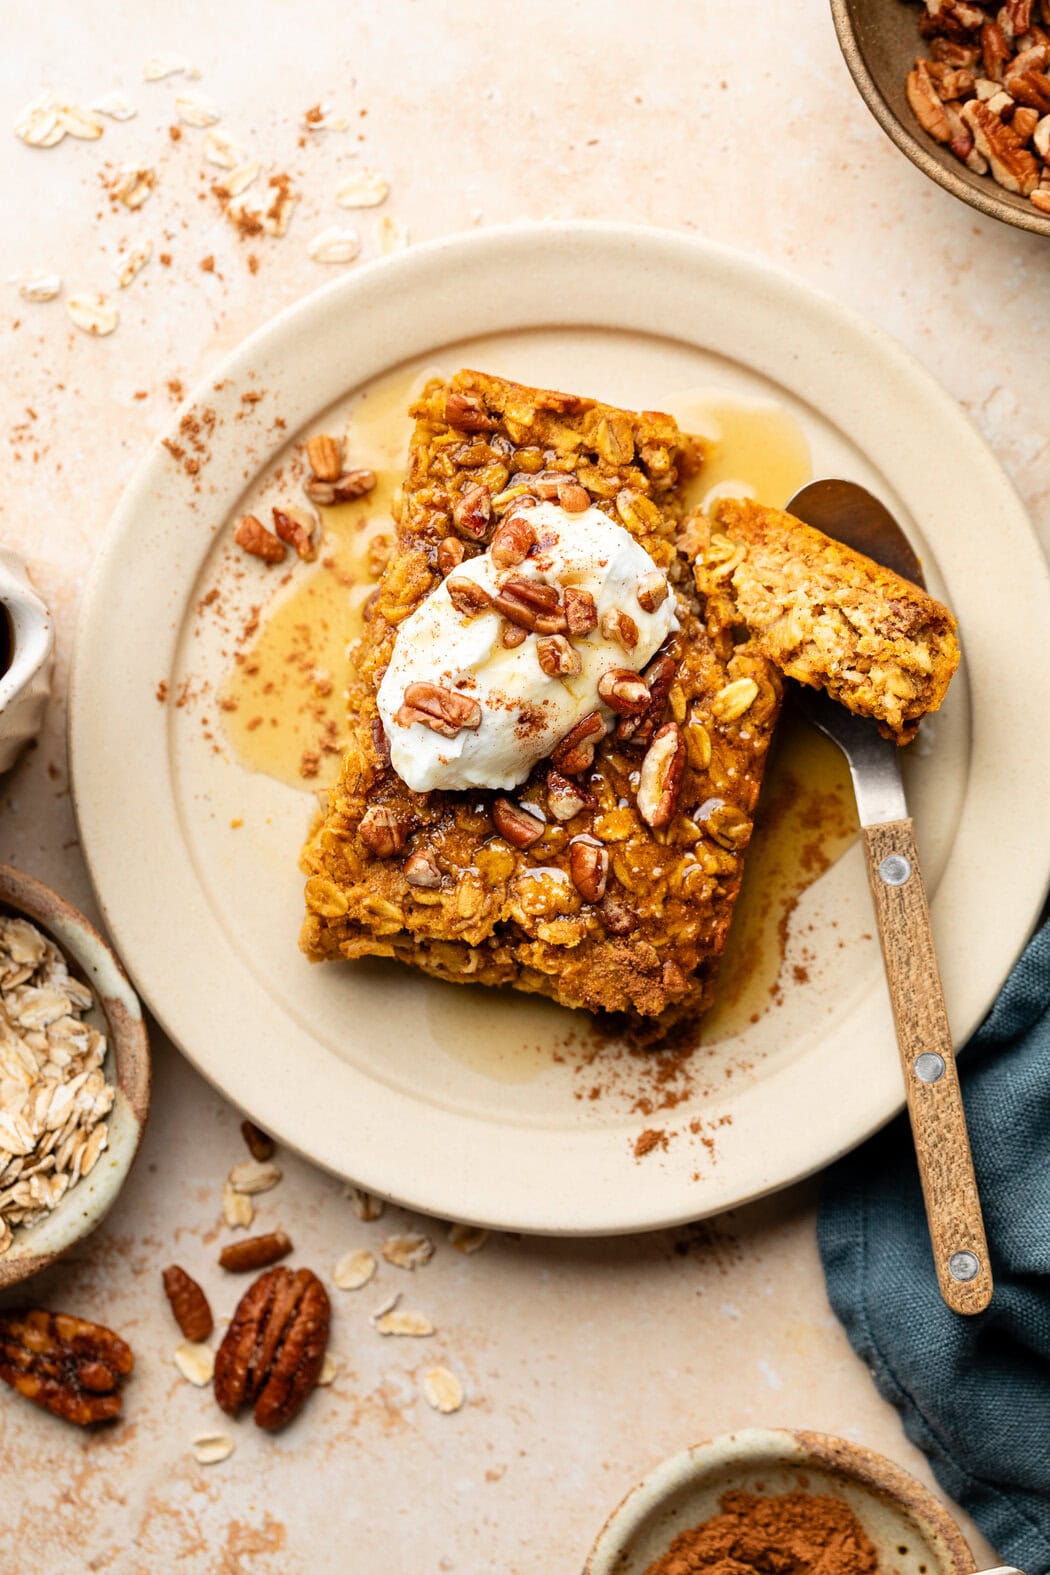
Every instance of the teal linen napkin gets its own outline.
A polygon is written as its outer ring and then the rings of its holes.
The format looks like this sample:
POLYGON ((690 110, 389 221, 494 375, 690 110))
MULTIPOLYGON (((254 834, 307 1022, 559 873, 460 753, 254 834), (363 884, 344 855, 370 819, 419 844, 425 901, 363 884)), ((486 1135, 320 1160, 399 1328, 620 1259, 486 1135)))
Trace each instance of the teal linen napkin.
POLYGON ((882 1395, 899 1410, 907 1436, 925 1453, 943 1490, 971 1515, 1000 1556, 1033 1575, 1050 1575, 1050 920, 1034 936, 960 1062, 963 1090, 996 1287, 990 1308, 972 1319, 954 1315, 941 1301, 934 1272, 914 1153, 904 1117, 825 1174, 818 1219, 818 1237, 831 1304, 882 1395))

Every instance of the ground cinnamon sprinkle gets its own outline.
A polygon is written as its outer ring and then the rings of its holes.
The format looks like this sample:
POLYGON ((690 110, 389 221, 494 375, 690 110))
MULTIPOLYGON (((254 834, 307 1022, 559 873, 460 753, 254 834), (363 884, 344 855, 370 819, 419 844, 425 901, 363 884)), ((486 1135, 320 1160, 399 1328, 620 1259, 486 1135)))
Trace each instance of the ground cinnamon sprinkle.
POLYGON ((840 1499, 797 1492, 770 1498, 733 1490, 721 1496, 721 1513, 677 1536, 668 1551, 647 1568, 646 1575, 860 1575, 877 1575, 878 1553, 849 1506, 840 1499))

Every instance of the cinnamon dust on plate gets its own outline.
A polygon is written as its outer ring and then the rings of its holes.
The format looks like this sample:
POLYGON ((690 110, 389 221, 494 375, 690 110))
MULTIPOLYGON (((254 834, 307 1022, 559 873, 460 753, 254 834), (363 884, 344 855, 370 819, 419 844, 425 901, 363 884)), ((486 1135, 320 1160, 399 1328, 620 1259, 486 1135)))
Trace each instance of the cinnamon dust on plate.
POLYGON ((875 1547, 847 1503, 835 1497, 796 1491, 780 1496, 761 1496, 742 1491, 729 1491, 720 1500, 720 1513, 676 1536, 667 1552, 650 1565, 645 1575, 878 1575, 878 1557, 875 1547))

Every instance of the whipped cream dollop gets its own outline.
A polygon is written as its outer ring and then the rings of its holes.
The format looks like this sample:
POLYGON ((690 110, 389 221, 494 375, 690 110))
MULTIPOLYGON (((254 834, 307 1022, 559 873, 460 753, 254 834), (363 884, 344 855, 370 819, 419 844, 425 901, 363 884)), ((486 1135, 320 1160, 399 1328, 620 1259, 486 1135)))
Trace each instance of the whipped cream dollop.
MULTIPOLYGON (((523 561, 506 567, 487 552, 460 564, 399 627, 392 656, 376 697, 395 772, 415 791, 512 788, 523 781, 537 761, 547 756, 580 718, 597 709, 607 720, 614 714, 599 698, 598 683, 612 669, 641 671, 678 624, 673 590, 647 553, 625 528, 594 507, 572 515, 553 503, 541 503, 523 513, 537 540, 523 561), (526 631, 519 644, 506 646, 503 636, 510 626, 500 609, 484 605, 512 582, 531 581, 558 591, 588 592, 595 604, 596 626, 581 635, 568 629, 562 637, 579 657, 577 672, 549 674, 540 663, 545 633, 526 631), (469 711, 468 723, 449 735, 413 718, 405 692, 417 684, 453 692, 460 712, 469 711), (479 587, 480 611, 460 611, 450 595, 449 581, 457 582, 461 607, 465 580, 479 587), (609 633, 619 613, 627 616, 637 634, 633 646, 609 633)), ((578 664, 570 652, 568 666, 578 664)), ((410 700, 424 691, 412 689, 410 700)))

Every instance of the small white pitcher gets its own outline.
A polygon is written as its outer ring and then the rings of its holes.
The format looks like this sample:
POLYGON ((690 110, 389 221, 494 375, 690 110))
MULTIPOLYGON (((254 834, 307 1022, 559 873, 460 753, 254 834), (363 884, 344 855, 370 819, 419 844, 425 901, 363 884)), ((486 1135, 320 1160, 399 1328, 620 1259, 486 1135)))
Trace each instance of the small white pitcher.
POLYGON ((0 772, 7 771, 14 763, 22 748, 39 733, 50 692, 54 634, 50 613, 31 585, 23 563, 13 552, 0 548, 0 646, 6 665, 0 666, 0 772))

